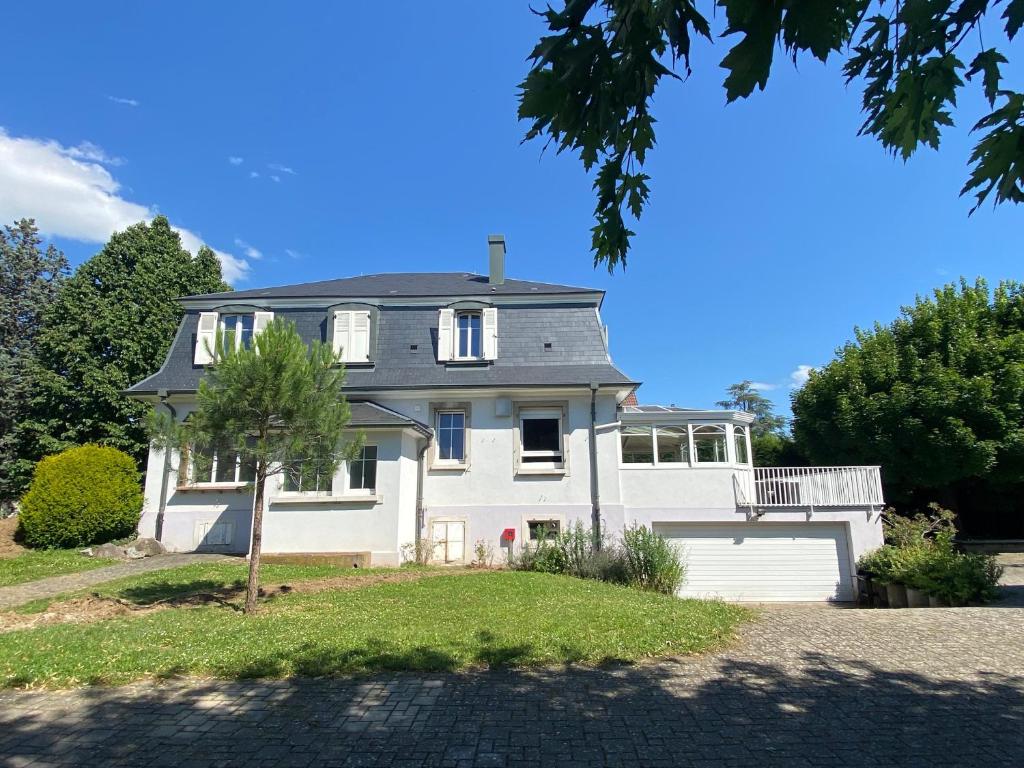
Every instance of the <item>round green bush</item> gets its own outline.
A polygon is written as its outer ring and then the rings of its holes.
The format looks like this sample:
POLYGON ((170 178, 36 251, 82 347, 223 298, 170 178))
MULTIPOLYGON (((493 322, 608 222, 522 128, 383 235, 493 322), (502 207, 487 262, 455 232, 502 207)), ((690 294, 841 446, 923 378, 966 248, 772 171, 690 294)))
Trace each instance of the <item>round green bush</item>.
POLYGON ((19 527, 26 546, 39 548, 70 548, 102 543, 130 535, 137 527, 143 502, 140 476, 133 459, 115 448, 88 445, 70 449, 60 454, 45 458, 37 464, 29 489, 20 502, 19 527))

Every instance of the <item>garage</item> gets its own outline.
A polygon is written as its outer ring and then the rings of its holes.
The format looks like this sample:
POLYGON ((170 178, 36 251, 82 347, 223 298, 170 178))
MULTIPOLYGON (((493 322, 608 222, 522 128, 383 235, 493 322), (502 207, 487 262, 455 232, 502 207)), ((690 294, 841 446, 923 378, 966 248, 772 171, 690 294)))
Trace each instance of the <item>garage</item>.
POLYGON ((654 529, 667 539, 678 544, 686 556, 687 579, 679 595, 686 597, 715 597, 727 600, 752 602, 841 601, 852 600, 854 595, 846 528, 841 524, 813 523, 756 523, 654 523, 654 529))

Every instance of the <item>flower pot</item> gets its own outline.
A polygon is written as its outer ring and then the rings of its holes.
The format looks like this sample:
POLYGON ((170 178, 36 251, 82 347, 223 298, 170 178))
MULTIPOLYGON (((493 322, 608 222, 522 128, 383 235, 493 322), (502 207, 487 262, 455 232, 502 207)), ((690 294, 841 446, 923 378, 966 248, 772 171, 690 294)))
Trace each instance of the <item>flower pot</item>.
POLYGON ((929 599, 927 594, 921 590, 910 587, 906 587, 907 603, 907 607, 914 608, 924 608, 929 607, 929 599))
POLYGON ((948 607, 948 603, 942 599, 933 595, 929 595, 928 599, 929 603, 929 607, 935 608, 936 607, 948 607))
POLYGON ((887 603, 890 608, 906 608, 908 605, 908 600, 906 587, 901 584, 887 584, 886 589, 887 603))

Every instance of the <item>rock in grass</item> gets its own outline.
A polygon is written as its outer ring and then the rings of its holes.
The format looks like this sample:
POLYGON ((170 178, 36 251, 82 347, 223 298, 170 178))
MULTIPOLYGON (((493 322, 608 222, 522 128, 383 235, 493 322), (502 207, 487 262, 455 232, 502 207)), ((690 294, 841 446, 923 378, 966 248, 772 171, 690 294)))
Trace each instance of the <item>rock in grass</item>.
POLYGON ((133 548, 145 556, 152 556, 166 553, 166 549, 162 543, 153 538, 146 537, 138 539, 131 544, 133 548))
POLYGON ((111 543, 107 543, 101 545, 95 546, 91 548, 91 556, 105 558, 124 558, 126 555, 124 548, 111 543))

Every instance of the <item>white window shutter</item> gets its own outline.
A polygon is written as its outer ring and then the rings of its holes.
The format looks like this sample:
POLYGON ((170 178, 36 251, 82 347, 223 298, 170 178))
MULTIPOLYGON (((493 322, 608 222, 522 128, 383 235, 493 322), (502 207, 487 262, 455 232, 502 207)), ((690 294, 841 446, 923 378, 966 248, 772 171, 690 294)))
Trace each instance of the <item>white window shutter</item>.
POLYGON ((438 330, 438 361, 448 361, 452 359, 454 327, 454 309, 440 309, 439 315, 438 330))
POLYGON ((482 343, 483 358, 487 360, 495 360, 497 357, 497 308, 485 308, 482 313, 482 343))
POLYGON ((255 336, 265 330, 267 326, 271 323, 274 317, 274 312, 266 311, 260 312, 258 311, 254 313, 253 330, 253 335, 255 336))
POLYGON ((352 317, 351 324, 351 334, 349 362, 365 362, 369 360, 370 322, 370 313, 366 311, 356 311, 351 313, 352 317))
POLYGON ((206 365, 213 362, 218 322, 218 313, 212 312, 204 312, 199 315, 194 356, 194 365, 206 365))
POLYGON ((334 314, 334 324, 332 344, 333 352, 343 360, 348 360, 349 351, 351 347, 350 340, 350 330, 352 326, 351 312, 345 311, 336 311, 334 314))

